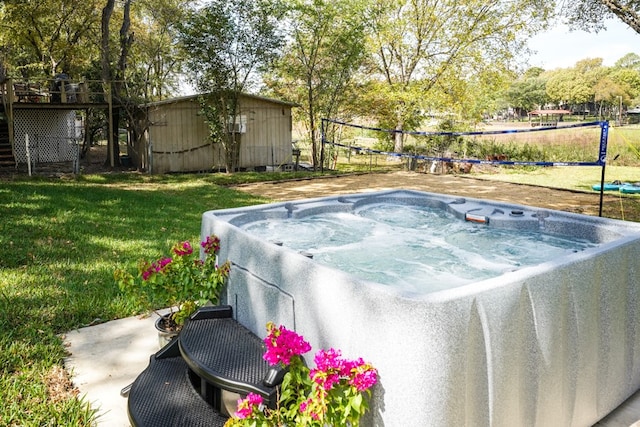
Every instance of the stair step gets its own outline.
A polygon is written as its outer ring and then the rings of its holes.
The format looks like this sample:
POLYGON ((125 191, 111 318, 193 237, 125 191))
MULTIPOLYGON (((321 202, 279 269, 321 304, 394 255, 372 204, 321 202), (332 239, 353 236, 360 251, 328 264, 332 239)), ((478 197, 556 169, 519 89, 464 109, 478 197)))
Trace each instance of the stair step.
POLYGON ((149 366, 140 374, 131 387, 128 400, 128 409, 130 421, 134 427, 140 426, 161 427, 210 427, 223 426, 228 418, 221 414, 203 400, 194 388, 190 379, 189 368, 181 357, 157 358, 154 354, 151 358, 149 366))
POLYGON ((250 392, 262 395, 265 404, 274 407, 277 400, 277 387, 284 375, 284 371, 270 365, 263 357, 265 349, 261 339, 231 317, 231 307, 227 306, 203 307, 187 322, 180 333, 179 342, 180 351, 184 359, 191 369, 215 388, 244 395, 250 392))
POLYGON ((179 335, 151 357, 150 364, 136 379, 130 388, 128 408, 130 421, 134 427, 181 426, 189 427, 210 426, 223 426, 235 406, 236 400, 250 392, 261 394, 267 406, 276 407, 278 387, 287 371, 279 367, 272 367, 263 359, 264 345, 261 339, 232 318, 232 306, 211 306, 201 308, 186 322, 179 335))

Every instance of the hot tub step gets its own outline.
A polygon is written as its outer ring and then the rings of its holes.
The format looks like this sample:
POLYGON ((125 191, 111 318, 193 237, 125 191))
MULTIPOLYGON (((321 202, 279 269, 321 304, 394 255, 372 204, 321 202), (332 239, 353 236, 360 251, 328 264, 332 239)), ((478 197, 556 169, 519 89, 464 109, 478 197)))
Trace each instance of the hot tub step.
POLYGON ((204 401, 194 388, 191 382, 188 366, 181 357, 157 358, 155 354, 151 358, 149 366, 140 374, 133 384, 129 393, 128 406, 129 418, 134 427, 148 426, 153 427, 181 427, 185 426, 194 427, 223 426, 227 418, 204 401))
POLYGON ((212 390, 202 389, 201 394, 217 408, 220 390, 241 394, 254 393, 262 396, 265 404, 275 408, 277 397, 277 387, 281 382, 285 372, 277 367, 271 367, 263 357, 265 349, 263 341, 249 330, 232 318, 232 310, 230 306, 218 306, 214 307, 204 307, 194 314, 184 327, 178 341, 180 353, 190 369, 200 377, 212 390))

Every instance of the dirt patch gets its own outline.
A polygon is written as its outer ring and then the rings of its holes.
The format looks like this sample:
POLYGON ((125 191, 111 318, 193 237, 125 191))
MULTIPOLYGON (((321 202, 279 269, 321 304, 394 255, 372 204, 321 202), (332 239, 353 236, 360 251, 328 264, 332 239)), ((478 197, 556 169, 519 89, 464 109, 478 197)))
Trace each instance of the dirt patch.
MULTIPOLYGON (((408 189, 475 198, 495 200, 544 208, 597 216, 599 212, 599 192, 588 193, 493 181, 465 176, 425 174, 412 172, 392 172, 394 173, 338 176, 279 182, 268 182, 238 185, 233 188, 248 193, 281 201, 320 197, 334 195, 395 189, 408 189)), ((605 195, 603 206, 603 217, 635 221, 640 221, 640 198, 605 195)))

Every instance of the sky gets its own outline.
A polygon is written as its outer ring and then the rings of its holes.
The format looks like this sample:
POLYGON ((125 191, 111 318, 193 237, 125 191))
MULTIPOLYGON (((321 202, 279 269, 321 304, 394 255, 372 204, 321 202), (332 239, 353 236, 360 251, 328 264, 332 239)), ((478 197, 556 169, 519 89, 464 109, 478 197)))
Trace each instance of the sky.
POLYGON ((611 19, 606 21, 606 30, 602 30, 597 33, 589 33, 582 31, 571 31, 565 26, 560 25, 544 33, 538 34, 529 41, 529 48, 538 52, 529 59, 529 65, 538 66, 547 70, 572 67, 580 60, 590 58, 603 58, 603 66, 613 66, 616 61, 628 53, 635 53, 640 55, 640 35, 631 29, 619 19, 611 19))

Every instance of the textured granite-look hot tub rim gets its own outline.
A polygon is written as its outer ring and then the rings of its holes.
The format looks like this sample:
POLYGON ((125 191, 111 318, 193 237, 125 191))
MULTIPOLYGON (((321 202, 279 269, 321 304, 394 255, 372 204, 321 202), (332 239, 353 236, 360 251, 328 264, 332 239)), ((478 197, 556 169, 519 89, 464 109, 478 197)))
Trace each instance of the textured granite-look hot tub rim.
MULTIPOLYGON (((546 223, 553 228, 563 221, 591 234, 595 228, 602 239, 601 250, 571 254, 569 263, 555 260, 554 269, 543 264, 486 281, 417 298, 402 296, 319 264, 303 256, 251 236, 225 220, 262 209, 285 210, 282 203, 204 213, 201 235, 218 234, 222 239, 221 259, 230 259, 234 265, 223 301, 232 305, 238 321, 261 337, 267 321, 290 326, 307 338, 315 349, 333 347, 342 349, 346 357, 363 357, 379 369, 381 382, 372 395, 371 412, 363 426, 491 426, 534 425, 591 426, 640 388, 640 267, 640 245, 639 224, 549 210, 482 200, 474 214, 489 215, 497 205, 501 209, 517 206, 528 212, 542 212, 564 220, 546 223), (407 408, 411 408, 411 420, 407 419, 407 408)), ((433 193, 411 192, 412 196, 427 195, 449 200, 458 199, 433 193)), ((338 197, 374 197, 390 191, 338 197)), ((500 225, 499 216, 489 216, 491 225, 500 225)), ((336 198, 313 198, 311 204, 336 198)), ((464 199, 471 206, 477 199, 464 199)))
MULTIPOLYGON (((357 279, 391 295, 422 300, 441 301, 481 292, 488 289, 503 286, 505 281, 524 279, 558 267, 590 257, 595 252, 607 251, 640 237, 640 224, 561 211, 502 202, 494 202, 484 199, 452 196, 415 190, 390 190, 314 198, 211 211, 207 211, 204 215, 211 213, 237 227, 239 232, 245 234, 249 238, 256 238, 244 229, 243 225, 276 217, 286 219, 283 215, 285 211, 293 214, 297 218, 329 212, 342 212, 372 204, 388 203, 397 200, 398 196, 405 198, 404 202, 409 205, 412 197, 426 197, 445 202, 439 208, 447 209, 453 206, 468 206, 469 208, 452 212, 462 221, 469 210, 480 216, 487 214, 489 227, 504 227, 506 222, 495 219, 497 208, 508 223, 523 224, 527 230, 532 230, 531 223, 538 221, 537 216, 566 224, 589 224, 588 228, 609 229, 604 235, 597 236, 600 242, 593 242, 594 236, 577 236, 592 241, 596 246, 565 255, 561 258, 519 268, 501 274, 497 276, 479 280, 460 286, 425 293, 408 291, 362 278, 357 279), (483 212, 482 206, 488 206, 491 212, 483 212), (624 234, 630 230, 636 230, 632 234, 624 234), (516 210, 519 215, 511 215, 516 210)), ((299 262, 311 262, 340 275, 352 274, 308 259, 308 254, 281 246, 278 250, 289 251, 293 257, 301 257, 299 262)), ((278 241, 267 244, 279 245, 278 241)), ((559 234, 571 238, 576 236, 559 234)), ((542 231, 534 227, 533 231, 542 231)))

